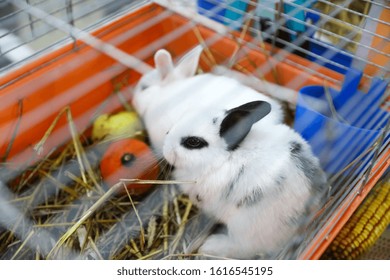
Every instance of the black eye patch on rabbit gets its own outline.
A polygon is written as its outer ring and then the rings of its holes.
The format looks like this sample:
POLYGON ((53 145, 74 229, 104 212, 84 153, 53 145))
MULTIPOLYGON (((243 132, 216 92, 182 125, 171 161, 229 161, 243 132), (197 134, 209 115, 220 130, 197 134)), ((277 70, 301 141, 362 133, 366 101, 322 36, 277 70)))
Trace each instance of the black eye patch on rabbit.
POLYGON ((181 145, 186 148, 189 149, 200 149, 208 146, 208 144, 206 140, 201 137, 191 136, 187 136, 189 137, 183 137, 181 141, 181 145))

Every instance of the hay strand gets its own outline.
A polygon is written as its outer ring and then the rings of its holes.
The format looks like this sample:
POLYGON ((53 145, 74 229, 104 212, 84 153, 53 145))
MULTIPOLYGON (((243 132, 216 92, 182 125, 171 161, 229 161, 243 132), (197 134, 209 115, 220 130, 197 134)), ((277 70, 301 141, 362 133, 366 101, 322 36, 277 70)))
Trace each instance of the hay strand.
POLYGON ((77 229, 80 225, 84 223, 91 215, 95 213, 96 210, 123 186, 123 182, 119 182, 113 186, 101 197, 92 205, 76 223, 59 239, 53 248, 49 253, 47 256, 47 259, 51 259, 49 258, 58 251, 58 250, 66 241, 77 229))

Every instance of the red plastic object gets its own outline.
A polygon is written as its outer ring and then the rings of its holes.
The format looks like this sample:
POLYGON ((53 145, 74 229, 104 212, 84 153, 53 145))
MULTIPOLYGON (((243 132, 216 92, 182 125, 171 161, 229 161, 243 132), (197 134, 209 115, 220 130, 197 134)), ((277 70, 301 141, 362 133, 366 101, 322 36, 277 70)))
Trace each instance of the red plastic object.
MULTIPOLYGON (((110 187, 117 183, 122 179, 129 179, 152 180, 157 179, 159 172, 158 162, 153 153, 147 144, 137 139, 126 139, 111 143, 102 158, 100 165, 101 174, 104 180, 110 187)), ((150 184, 137 184, 125 183, 130 193, 140 194, 147 191, 152 185, 150 184)))

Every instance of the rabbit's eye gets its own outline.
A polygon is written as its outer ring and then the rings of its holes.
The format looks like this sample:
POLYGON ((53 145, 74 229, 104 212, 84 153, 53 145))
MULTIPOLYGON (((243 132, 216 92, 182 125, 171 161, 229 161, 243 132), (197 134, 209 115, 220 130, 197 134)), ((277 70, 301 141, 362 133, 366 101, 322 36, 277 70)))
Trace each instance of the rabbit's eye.
POLYGON ((200 137, 190 136, 191 137, 186 137, 182 138, 181 143, 182 146, 188 149, 200 149, 204 147, 207 147, 208 145, 207 141, 200 137))

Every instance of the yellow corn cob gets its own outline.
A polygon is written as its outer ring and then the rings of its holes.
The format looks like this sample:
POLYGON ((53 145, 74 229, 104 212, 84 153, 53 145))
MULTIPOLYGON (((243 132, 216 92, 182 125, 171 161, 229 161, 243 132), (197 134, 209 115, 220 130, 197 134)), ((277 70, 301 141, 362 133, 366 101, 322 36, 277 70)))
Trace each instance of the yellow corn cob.
POLYGON ((370 192, 362 203, 341 230, 322 256, 321 259, 357 259, 371 247, 385 230, 390 223, 390 181, 386 180, 376 185, 370 192))

